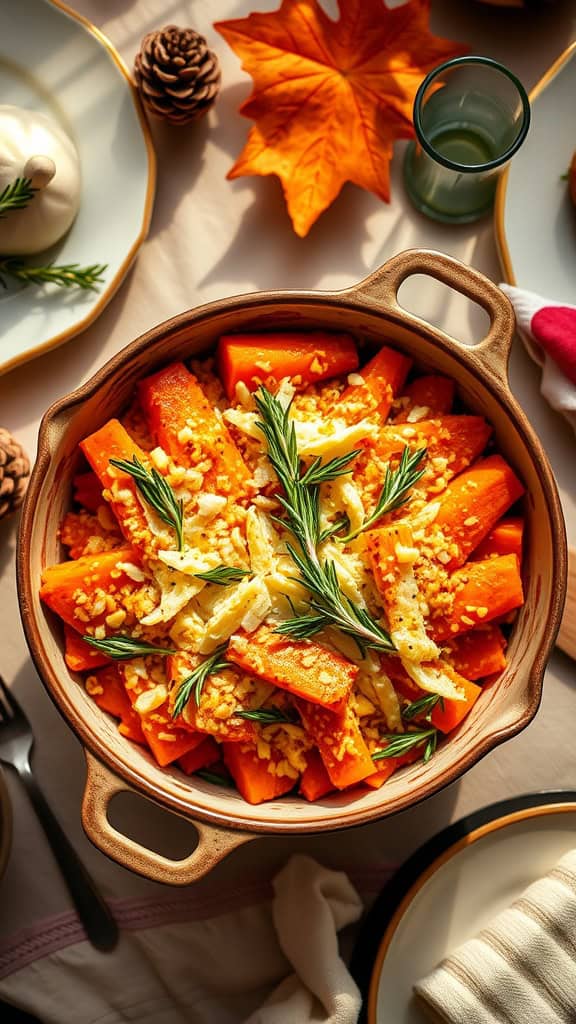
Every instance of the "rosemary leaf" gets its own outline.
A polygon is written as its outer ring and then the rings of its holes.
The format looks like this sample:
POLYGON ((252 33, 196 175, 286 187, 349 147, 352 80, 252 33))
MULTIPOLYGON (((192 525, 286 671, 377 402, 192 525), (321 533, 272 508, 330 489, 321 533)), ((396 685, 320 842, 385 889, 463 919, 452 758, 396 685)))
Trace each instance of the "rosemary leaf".
POLYGON ((199 705, 204 684, 209 676, 216 673, 229 666, 224 654, 228 643, 223 643, 215 651, 196 667, 193 672, 180 683, 172 714, 173 719, 181 714, 189 699, 193 694, 196 705, 199 705))
POLYGON ((371 754, 374 761, 382 759, 401 756, 421 745, 426 744, 424 752, 424 762, 428 761, 436 749, 438 733, 435 727, 427 730, 409 732, 402 734, 387 734, 381 737, 387 743, 386 747, 371 754))
POLYGON ((228 776, 220 775, 219 773, 204 769, 200 769, 193 773, 196 776, 210 783, 224 787, 229 788, 233 786, 232 780, 228 776))
POLYGON ((164 648, 148 644, 136 638, 125 635, 118 635, 100 639, 86 634, 81 638, 87 643, 114 660, 123 660, 150 655, 168 655, 176 653, 174 649, 164 648))
MULTIPOLYGON (((286 514, 282 524, 293 536, 300 546, 300 552, 291 544, 287 545, 288 552, 300 573, 300 580, 310 592, 309 614, 294 617, 281 624, 276 630, 302 639, 313 635, 326 625, 332 625, 353 638, 362 654, 368 647, 391 653, 397 652, 389 636, 369 613, 355 604, 341 592, 334 561, 320 562, 318 547, 321 538, 319 500, 319 475, 322 469, 315 461, 308 471, 303 472, 293 423, 289 419, 289 406, 285 407, 262 386, 255 394, 255 402, 261 417, 257 424, 264 434, 268 456, 285 493, 278 498, 286 514)), ((345 472, 355 452, 348 457, 333 460, 324 467, 329 474, 329 479, 334 479, 337 472, 345 472)))
POLYGON ((323 465, 320 457, 316 457, 301 477, 301 483, 308 486, 317 485, 333 480, 352 471, 350 464, 361 452, 361 449, 356 449, 349 453, 333 459, 323 465))
POLYGON ((58 265, 51 262, 43 266, 30 265, 18 257, 0 257, 0 284, 6 288, 4 277, 11 277, 27 284, 51 283, 64 288, 77 287, 83 290, 94 290, 96 285, 103 282, 103 273, 107 268, 107 264, 98 264, 82 267, 78 263, 58 265))
POLYGON ((401 507, 408 499, 408 493, 422 477, 424 470, 418 468, 427 453, 426 447, 411 453, 409 447, 405 446, 397 469, 392 471, 387 467, 384 482, 375 509, 356 530, 339 539, 343 543, 347 543, 354 539, 361 533, 372 526, 384 515, 401 507))
POLYGON ((321 543, 328 539, 342 529, 349 528, 349 519, 346 515, 331 524, 323 531, 321 533, 319 537, 319 543, 321 543))
POLYGON ((22 209, 26 207, 32 199, 38 190, 31 185, 31 179, 18 177, 11 182, 0 192, 0 218, 4 218, 12 210, 22 209))
POLYGON ((236 716, 247 720, 259 722, 263 725, 281 723, 289 723, 294 724, 298 722, 298 717, 294 714, 290 715, 279 708, 273 707, 268 708, 250 709, 235 712, 236 716))
POLYGON ((221 564, 213 569, 202 573, 195 573, 194 576, 199 579, 221 586, 227 586, 233 583, 241 581, 245 577, 250 575, 250 571, 239 568, 221 564))
POLYGON ((307 614, 299 615, 297 614, 290 618, 284 621, 274 628, 274 632, 285 635, 291 636, 295 639, 302 640, 311 638, 330 624, 330 619, 322 614, 307 614))
POLYGON ((178 549, 181 553, 184 547, 183 530, 183 501, 177 499, 172 488, 162 474, 154 467, 150 470, 146 469, 134 454, 132 461, 114 459, 110 459, 110 464, 132 476, 141 494, 148 503, 157 513, 161 520, 173 528, 176 534, 178 545, 178 549))
POLYGON ((408 704, 402 711, 402 716, 405 721, 410 721, 423 714, 425 721, 430 722, 431 713, 438 703, 443 710, 444 708, 444 699, 438 694, 430 693, 408 704))

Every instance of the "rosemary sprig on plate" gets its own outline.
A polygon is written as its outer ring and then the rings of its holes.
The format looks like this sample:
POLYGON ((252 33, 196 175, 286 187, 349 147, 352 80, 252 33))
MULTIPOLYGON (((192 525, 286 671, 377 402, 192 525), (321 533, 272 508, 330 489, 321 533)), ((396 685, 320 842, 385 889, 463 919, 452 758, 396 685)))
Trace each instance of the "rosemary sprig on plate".
POLYGON ((385 734, 380 738, 387 743, 386 747, 373 753, 371 758, 376 761, 382 759, 401 756, 407 753, 416 747, 425 744, 423 760, 427 762, 436 750, 438 735, 438 731, 434 728, 410 732, 399 734, 385 734))
POLYGON ((52 262, 42 266, 30 265, 18 257, 0 257, 0 284, 6 288, 5 277, 11 277, 27 284, 33 283, 37 284, 51 283, 64 288, 77 287, 83 290, 93 290, 96 284, 103 282, 103 273, 107 268, 107 264, 96 264, 83 267, 76 263, 58 265, 52 262))
POLYGON ((297 724, 299 720, 296 714, 291 714, 277 707, 269 707, 271 708, 248 709, 235 712, 235 716, 248 720, 257 722, 264 725, 286 723, 297 724))
POLYGON ((31 179, 22 177, 18 177, 4 187, 0 194, 0 218, 4 218, 11 211, 25 208, 34 196, 37 190, 31 186, 31 179))
POLYGON ((432 712, 438 704, 444 710, 444 699, 438 694, 430 693, 410 703, 403 708, 402 713, 402 718, 406 721, 410 721, 419 716, 423 715, 425 721, 430 722, 432 712))
POLYGON ((424 469, 419 467, 427 452, 426 448, 419 449, 411 453, 409 447, 405 446, 397 469, 393 470, 387 467, 382 488, 374 510, 357 529, 338 539, 343 543, 347 543, 356 538, 359 534, 373 526, 384 515, 401 507, 408 499, 409 492, 422 477, 424 469))
POLYGON ((229 566, 225 564, 221 564, 213 569, 207 571, 193 574, 195 577, 204 581, 220 586, 228 586, 233 583, 239 582, 245 577, 250 575, 250 571, 241 568, 229 566))
POLYGON ((199 705, 203 687, 208 677, 230 666, 224 655, 228 643, 225 643, 216 648, 214 652, 198 665, 179 685, 172 713, 173 719, 181 714, 189 699, 193 694, 196 705, 199 705))
POLYGON ((123 660, 151 655, 161 655, 166 656, 177 652, 173 649, 160 647, 146 643, 136 638, 121 634, 100 639, 87 634, 81 638, 86 642, 102 653, 115 660, 123 660))
POLYGON ((110 464, 132 476, 140 492, 149 505, 155 510, 161 520, 173 528, 176 534, 178 545, 178 549, 181 553, 184 547, 183 528, 183 501, 176 498, 174 491, 162 474, 154 467, 150 470, 146 469, 134 454, 132 461, 114 459, 110 459, 110 464))
POLYGON ((395 648, 387 632, 363 609, 354 604, 341 590, 333 561, 320 562, 318 550, 322 535, 320 527, 319 490, 321 484, 351 470, 350 464, 359 452, 355 451, 321 465, 317 458, 307 470, 303 470, 298 450, 294 425, 289 419, 289 409, 262 386, 254 397, 261 419, 257 422, 266 440, 268 456, 285 494, 277 496, 286 513, 286 518, 277 521, 291 533, 300 546, 300 554, 291 544, 287 545, 288 552, 300 573, 301 581, 310 592, 309 614, 297 615, 278 626, 276 631, 300 639, 309 638, 328 625, 334 626, 354 639, 363 654, 368 647, 389 653, 395 653, 395 648))

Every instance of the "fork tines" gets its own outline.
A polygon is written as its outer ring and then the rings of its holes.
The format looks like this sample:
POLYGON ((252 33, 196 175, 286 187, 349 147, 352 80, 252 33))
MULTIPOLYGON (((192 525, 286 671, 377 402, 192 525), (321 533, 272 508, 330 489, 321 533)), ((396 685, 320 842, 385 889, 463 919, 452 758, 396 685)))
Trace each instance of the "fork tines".
POLYGON ((4 717, 12 718, 17 717, 24 717, 24 713, 1 676, 0 677, 0 719, 4 717))

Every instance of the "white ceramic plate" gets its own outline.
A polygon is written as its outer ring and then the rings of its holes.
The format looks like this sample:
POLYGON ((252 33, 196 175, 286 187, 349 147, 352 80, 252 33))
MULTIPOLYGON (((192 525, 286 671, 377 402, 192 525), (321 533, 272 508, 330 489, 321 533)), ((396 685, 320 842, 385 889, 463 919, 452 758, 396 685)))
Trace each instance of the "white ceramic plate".
POLYGON ((495 211, 496 235, 502 267, 507 281, 546 297, 563 302, 576 303, 576 212, 570 201, 567 182, 561 178, 567 170, 576 147, 576 123, 574 117, 574 98, 576 94, 576 41, 563 53, 531 92, 532 116, 531 126, 526 140, 499 183, 495 211))
POLYGON ((576 845, 576 803, 573 793, 561 794, 539 794, 513 799, 483 810, 450 827, 423 847, 389 883, 370 914, 354 955, 353 970, 366 996, 363 1020, 370 1024, 425 1024, 427 1019, 413 1002, 412 985, 428 974, 442 958, 479 931, 497 914, 512 903, 527 886, 547 872, 561 856, 576 845))
POLYGON ((81 159, 82 193, 79 215, 65 239, 49 252, 56 262, 87 264, 105 263, 104 283, 96 291, 66 290, 51 286, 0 289, 0 373, 71 338, 95 319, 120 285, 147 233, 152 209, 155 183, 155 158, 149 130, 125 65, 105 36, 58 0, 17 0, 0 4, 0 102, 38 110, 57 118, 75 141, 81 159))

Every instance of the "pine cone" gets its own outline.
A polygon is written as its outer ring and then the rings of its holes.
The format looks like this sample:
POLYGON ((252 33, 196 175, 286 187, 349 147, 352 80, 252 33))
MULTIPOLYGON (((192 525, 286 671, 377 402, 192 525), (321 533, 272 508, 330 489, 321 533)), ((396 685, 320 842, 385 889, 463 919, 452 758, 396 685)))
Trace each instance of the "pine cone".
POLYGON ((15 440, 8 430, 0 427, 0 519, 16 510, 22 502, 27 487, 30 470, 29 460, 21 447, 15 440))
POLYGON ((205 114, 212 105, 219 91, 221 77, 218 59, 215 53, 209 50, 205 38, 192 29, 169 25, 160 30, 148 33, 142 41, 141 48, 135 59, 134 69, 136 84, 144 104, 150 112, 174 124, 186 124, 205 114))

